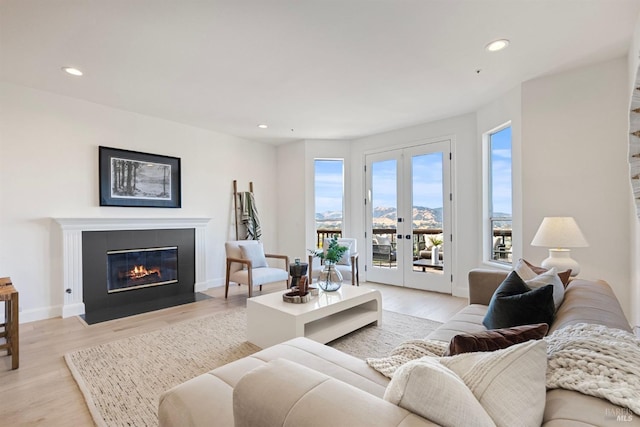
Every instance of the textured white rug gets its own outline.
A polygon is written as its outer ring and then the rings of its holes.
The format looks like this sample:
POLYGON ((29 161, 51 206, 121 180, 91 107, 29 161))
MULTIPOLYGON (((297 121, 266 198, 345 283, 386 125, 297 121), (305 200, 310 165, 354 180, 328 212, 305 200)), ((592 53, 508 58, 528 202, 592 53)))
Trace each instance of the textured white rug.
MULTIPOLYGON (((156 331, 65 354, 66 362, 84 396, 97 426, 157 426, 157 409, 159 396, 163 391, 212 369, 256 352, 259 348, 245 341, 246 314, 243 308, 180 323, 156 331)), ((382 326, 368 326, 331 343, 333 347, 360 358, 384 356, 403 341, 414 338, 423 338, 440 324, 436 322, 391 312, 384 311, 382 326)))

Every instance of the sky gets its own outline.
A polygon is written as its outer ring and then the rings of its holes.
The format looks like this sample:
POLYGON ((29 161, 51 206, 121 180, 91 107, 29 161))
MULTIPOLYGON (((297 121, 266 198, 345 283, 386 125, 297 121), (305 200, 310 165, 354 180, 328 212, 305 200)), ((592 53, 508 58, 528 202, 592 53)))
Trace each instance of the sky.
POLYGON ((491 135, 491 146, 492 192, 493 212, 512 215, 512 164, 511 141, 511 127, 507 127, 491 135))
POLYGON ((316 202, 315 213, 324 213, 328 211, 342 211, 343 191, 343 160, 315 160, 315 196, 316 202))
MULTIPOLYGON (((442 161, 442 152, 413 156, 411 160, 412 178, 413 183, 412 190, 412 206, 418 206, 432 208, 441 208, 443 204, 443 195, 442 186, 443 182, 442 161)), ((396 195, 397 191, 397 169, 396 160, 376 161, 372 166, 372 207, 397 207, 396 195)))

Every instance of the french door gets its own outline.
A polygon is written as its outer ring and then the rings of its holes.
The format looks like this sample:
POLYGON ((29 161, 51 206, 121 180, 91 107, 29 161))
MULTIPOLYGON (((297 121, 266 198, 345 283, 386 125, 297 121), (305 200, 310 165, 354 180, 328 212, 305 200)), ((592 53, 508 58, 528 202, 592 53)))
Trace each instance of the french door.
POLYGON ((366 268, 368 281, 441 292, 451 293, 451 192, 450 188, 451 162, 451 142, 446 140, 406 148, 366 155, 366 268))

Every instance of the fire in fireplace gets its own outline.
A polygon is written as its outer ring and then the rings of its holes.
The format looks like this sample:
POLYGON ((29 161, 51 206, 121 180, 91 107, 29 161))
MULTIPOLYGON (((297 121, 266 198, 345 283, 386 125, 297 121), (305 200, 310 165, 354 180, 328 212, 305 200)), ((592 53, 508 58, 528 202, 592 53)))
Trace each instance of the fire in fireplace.
POLYGON ((107 292, 111 293, 147 287, 178 283, 178 252, 176 246, 168 247, 148 248, 140 249, 107 251, 107 292))

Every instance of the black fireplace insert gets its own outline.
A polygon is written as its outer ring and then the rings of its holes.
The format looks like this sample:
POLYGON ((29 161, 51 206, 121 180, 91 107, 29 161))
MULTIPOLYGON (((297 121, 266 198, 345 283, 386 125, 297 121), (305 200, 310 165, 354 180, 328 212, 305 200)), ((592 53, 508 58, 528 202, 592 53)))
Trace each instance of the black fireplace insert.
POLYGON ((169 247, 149 248, 126 250, 115 250, 107 251, 107 292, 112 293, 154 286, 165 285, 178 282, 178 246, 169 247))
POLYGON ((210 297, 195 290, 195 229, 150 229, 139 230, 82 231, 82 242, 83 301, 85 306, 85 320, 90 324, 188 303, 210 297))

